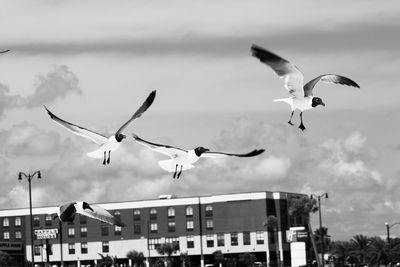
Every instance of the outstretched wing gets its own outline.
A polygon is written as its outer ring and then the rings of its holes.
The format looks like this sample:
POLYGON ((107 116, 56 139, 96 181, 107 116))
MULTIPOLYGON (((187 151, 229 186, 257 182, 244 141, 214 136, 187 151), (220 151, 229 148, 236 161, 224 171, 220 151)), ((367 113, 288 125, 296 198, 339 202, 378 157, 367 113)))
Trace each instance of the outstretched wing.
POLYGON ((44 106, 50 116, 51 119, 71 132, 77 135, 87 138, 100 145, 108 141, 108 138, 105 136, 95 132, 82 127, 71 123, 64 120, 60 118, 55 115, 49 110, 48 110, 46 106, 44 106))
POLYGON ((9 52, 11 50, 7 49, 9 50, 1 51, 0 50, 0 54, 3 53, 9 52))
POLYGON ((252 55, 257 58, 262 62, 270 66, 279 77, 284 80, 284 85, 288 92, 297 98, 304 98, 303 86, 303 82, 304 76, 297 67, 288 61, 273 53, 259 46, 253 44, 251 48, 252 55))
POLYGON ((175 158, 181 156, 187 155, 187 151, 184 150, 176 147, 174 147, 167 145, 153 143, 145 140, 141 138, 134 134, 132 134, 135 141, 140 144, 150 149, 158 152, 168 156, 172 158, 175 158))
POLYGON ((312 92, 314 87, 319 81, 327 83, 332 83, 346 85, 355 87, 360 88, 358 84, 352 80, 346 77, 334 74, 325 74, 317 77, 310 81, 306 84, 304 86, 304 91, 305 97, 310 96, 312 96, 312 92))
POLYGON ((151 92, 145 101, 142 105, 133 115, 129 120, 122 125, 116 133, 116 135, 120 134, 128 125, 130 123, 135 119, 138 118, 150 107, 154 100, 156 95, 156 90, 155 90, 151 92))
POLYGON ((75 204, 77 213, 78 213, 91 218, 102 221, 109 224, 124 227, 125 225, 117 218, 111 214, 105 209, 97 205, 93 204, 88 204, 86 209, 82 209, 81 205, 76 205, 75 204))
POLYGON ((266 150, 264 149, 254 149, 254 150, 248 153, 242 154, 236 154, 221 152, 205 152, 201 154, 201 157, 210 158, 220 158, 232 156, 237 157, 253 157, 261 154, 266 150))

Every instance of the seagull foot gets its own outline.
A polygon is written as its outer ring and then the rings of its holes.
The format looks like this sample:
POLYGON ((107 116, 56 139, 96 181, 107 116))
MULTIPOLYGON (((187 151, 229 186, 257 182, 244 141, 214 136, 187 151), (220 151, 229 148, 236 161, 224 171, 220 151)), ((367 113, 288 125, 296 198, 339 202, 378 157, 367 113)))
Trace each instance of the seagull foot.
POLYGON ((302 124, 301 125, 300 123, 299 128, 303 131, 306 129, 304 125, 302 124))
POLYGON ((103 163, 103 165, 106 165, 106 160, 104 158, 103 163))
POLYGON ((289 124, 293 126, 294 124, 290 121, 288 121, 288 125, 289 124))

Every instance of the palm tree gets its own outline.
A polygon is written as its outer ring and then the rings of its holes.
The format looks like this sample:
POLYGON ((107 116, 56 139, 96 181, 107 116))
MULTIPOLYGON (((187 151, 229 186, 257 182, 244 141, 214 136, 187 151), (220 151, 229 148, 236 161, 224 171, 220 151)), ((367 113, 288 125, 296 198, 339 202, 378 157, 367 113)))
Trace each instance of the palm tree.
POLYGON ((309 221, 309 217, 310 213, 314 213, 318 211, 318 209, 317 200, 314 198, 312 199, 307 196, 303 196, 299 197, 294 197, 289 200, 289 205, 288 212, 291 219, 291 220, 295 226, 297 226, 301 224, 298 220, 297 218, 302 218, 303 224, 304 225, 308 225, 309 221))
POLYGON ((255 255, 251 253, 244 253, 239 255, 239 262, 241 262, 247 267, 252 267, 254 263, 255 261, 256 263, 257 259, 255 255))
POLYGON ((386 266, 388 262, 388 254, 387 245, 386 241, 379 237, 372 237, 374 238, 370 238, 371 247, 372 247, 370 263, 374 265, 378 265, 378 267, 381 263, 386 266))
POLYGON ((278 220, 276 216, 272 215, 271 215, 267 217, 266 221, 263 222, 263 226, 266 227, 268 232, 272 232, 274 235, 274 240, 275 240, 277 265, 279 267, 281 266, 280 253, 279 249, 278 232, 278 220))
POLYGON ((220 267, 222 267, 222 265, 225 260, 224 256, 221 250, 216 250, 218 251, 213 252, 214 259, 214 263, 220 267))
POLYGON ((180 254, 180 259, 182 263, 182 267, 189 267, 191 266, 190 259, 187 252, 183 253, 180 254))
POLYGON ((157 252, 161 255, 165 255, 164 260, 166 262, 165 266, 170 267, 172 263, 172 254, 178 251, 179 249, 179 245, 175 243, 163 243, 165 244, 161 244, 160 246, 156 248, 157 252))
POLYGON ((346 241, 334 241, 336 242, 332 242, 330 252, 333 256, 334 255, 338 262, 338 265, 341 266, 345 266, 346 258, 347 260, 350 255, 350 251, 352 250, 352 245, 350 242, 346 241))
POLYGON ((330 237, 328 234, 328 228, 326 227, 321 227, 323 228, 319 228, 314 231, 314 236, 316 241, 316 245, 319 250, 319 253, 321 253, 321 241, 322 243, 321 237, 323 233, 324 239, 324 252, 328 250, 329 252, 329 247, 331 243, 330 237))
POLYGON ((358 259, 361 264, 367 263, 368 262, 371 255, 371 250, 372 250, 370 238, 364 235, 359 234, 354 236, 353 237, 350 241, 353 247, 353 253, 358 259))
POLYGON ((145 258, 143 253, 142 252, 138 252, 135 250, 131 250, 133 251, 129 251, 126 255, 127 258, 131 260, 134 267, 143 267, 144 265, 144 260, 145 258))
POLYGON ((116 261, 117 258, 116 257, 112 257, 107 254, 106 256, 102 255, 104 254, 98 253, 99 254, 101 258, 101 262, 99 266, 104 267, 110 267, 114 265, 116 261))

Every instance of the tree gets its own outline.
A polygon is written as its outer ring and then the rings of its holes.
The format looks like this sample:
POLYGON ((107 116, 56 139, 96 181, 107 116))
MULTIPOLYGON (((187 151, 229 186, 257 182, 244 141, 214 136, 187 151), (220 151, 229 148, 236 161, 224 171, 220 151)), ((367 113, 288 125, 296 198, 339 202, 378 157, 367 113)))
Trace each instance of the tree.
POLYGON ((7 253, 2 251, 0 251, 0 266, 6 266, 10 265, 11 260, 11 256, 7 253))
POLYGON ((387 265, 388 261, 388 249, 386 241, 379 237, 372 237, 374 238, 370 238, 371 251, 371 255, 370 262, 372 265, 376 265, 378 266, 382 264, 387 265))
POLYGON ((126 256, 127 256, 127 258, 131 260, 134 267, 141 267, 145 266, 144 262, 145 258, 142 252, 138 252, 135 250, 131 250, 133 251, 129 251, 126 256))
POLYGON ((289 204, 288 213, 291 219, 291 222, 296 226, 301 225, 302 220, 303 225, 308 225, 309 221, 309 215, 310 213, 314 213, 318 211, 318 207, 316 199, 311 199, 307 196, 302 196, 300 197, 295 197, 291 198, 288 204, 289 204), (302 218, 300 222, 299 218, 302 218))
POLYGON ((359 263, 364 264, 364 263, 368 263, 370 256, 371 249, 370 245, 371 243, 370 238, 364 235, 359 234, 354 236, 353 237, 350 241, 353 247, 353 249, 352 254, 356 256, 357 258, 359 263))
POLYGON ((242 266, 251 267, 253 266, 254 262, 258 261, 257 260, 256 256, 254 254, 250 253, 244 253, 239 255, 239 262, 240 262, 242 266))
POLYGON ((346 241, 334 241, 336 242, 332 242, 330 251, 329 252, 333 255, 334 255, 337 261, 339 267, 340 266, 345 266, 345 263, 349 256, 352 249, 352 246, 350 242, 346 241))
POLYGON ((224 264, 225 259, 223 254, 221 250, 218 250, 213 252, 215 266, 216 265, 220 267, 222 267, 223 262, 224 264))
POLYGON ((323 228, 319 228, 314 231, 314 235, 316 242, 317 249, 320 254, 321 252, 321 244, 322 240, 321 237, 323 233, 324 239, 324 253, 327 251, 329 251, 329 249, 331 242, 330 237, 328 234, 328 228, 326 227, 321 227, 323 228))
POLYGON ((271 215, 267 217, 266 221, 264 221, 263 226, 266 227, 267 227, 267 231, 274 234, 275 245, 276 253, 277 264, 278 266, 279 267, 281 266, 280 254, 278 238, 278 220, 276 216, 271 215))
POLYGON ((165 243, 156 248, 157 252, 161 255, 165 255, 164 259, 166 263, 165 265, 168 267, 170 267, 172 263, 172 254, 178 251, 179 249, 179 245, 175 243, 165 243))
POLYGON ((182 265, 182 267, 190 267, 191 265, 190 259, 187 252, 183 253, 180 254, 180 258, 182 265))
POLYGON ((106 256, 102 255, 104 254, 98 253, 100 255, 101 259, 100 265, 99 263, 98 266, 105 267, 110 267, 114 265, 116 263, 117 257, 112 257, 107 254, 106 256))

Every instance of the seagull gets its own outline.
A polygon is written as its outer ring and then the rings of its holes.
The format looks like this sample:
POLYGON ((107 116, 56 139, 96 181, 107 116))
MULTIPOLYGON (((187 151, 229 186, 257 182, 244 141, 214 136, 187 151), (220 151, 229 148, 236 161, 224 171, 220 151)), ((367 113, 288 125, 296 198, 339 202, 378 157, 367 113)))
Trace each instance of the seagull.
POLYGON ((184 150, 180 148, 174 147, 167 145, 153 143, 145 140, 144 140, 133 133, 133 137, 136 142, 150 149, 170 157, 170 159, 166 160, 159 161, 158 163, 161 168, 168 172, 173 172, 173 178, 179 178, 183 170, 188 170, 194 168, 193 164, 201 158, 222 158, 231 156, 238 157, 253 157, 261 154, 266 150, 262 149, 256 149, 248 153, 244 154, 235 154, 220 152, 212 152, 208 149, 200 146, 190 150, 184 150))
POLYGON ((79 201, 81 202, 73 202, 62 205, 54 209, 51 209, 47 211, 48 214, 52 214, 57 213, 57 216, 54 216, 53 219, 58 217, 61 222, 73 222, 77 213, 106 223, 122 227, 127 226, 119 220, 121 219, 114 216, 109 212, 105 209, 97 205, 93 204, 89 204, 86 202, 79 201))
POLYGON ((285 102, 291 106, 291 115, 288 124, 293 125, 291 120, 296 109, 300 110, 300 115, 301 123, 298 127, 303 131, 306 129, 303 123, 302 115, 303 111, 315 108, 319 105, 325 106, 325 104, 321 98, 313 96, 313 88, 319 81, 327 83, 333 83, 351 86, 359 88, 358 84, 352 80, 346 77, 334 74, 324 74, 317 77, 305 84, 303 84, 304 76, 296 66, 288 61, 273 53, 259 46, 253 44, 251 48, 252 55, 257 58, 262 62, 270 66, 281 79, 284 79, 284 86, 292 96, 288 98, 279 99, 275 99, 274 102, 285 102))
POLYGON ((122 132, 133 120, 141 116, 151 105, 155 98, 156 92, 154 89, 149 95, 146 100, 142 105, 133 115, 129 120, 122 125, 114 135, 108 137, 77 125, 73 124, 62 119, 53 114, 46 106, 44 106, 50 116, 50 118, 60 125, 64 127, 68 130, 75 134, 89 139, 95 143, 99 145, 99 148, 93 152, 87 153, 87 156, 94 158, 103 158, 103 165, 110 164, 110 156, 111 152, 115 151, 120 145, 121 141, 126 137, 122 132), (108 158, 106 157, 108 152, 108 158))
POLYGON ((2 51, 0 51, 0 54, 5 53, 10 51, 9 48, 8 50, 2 51))

